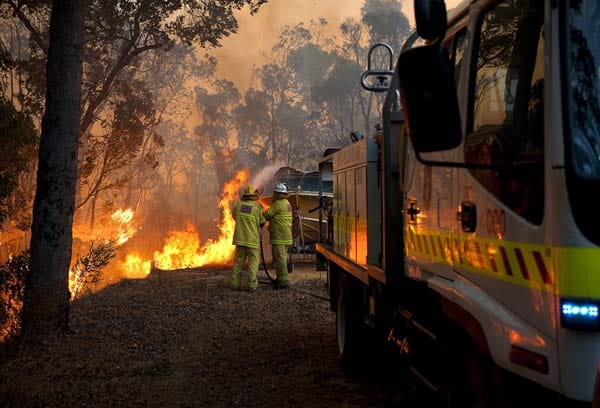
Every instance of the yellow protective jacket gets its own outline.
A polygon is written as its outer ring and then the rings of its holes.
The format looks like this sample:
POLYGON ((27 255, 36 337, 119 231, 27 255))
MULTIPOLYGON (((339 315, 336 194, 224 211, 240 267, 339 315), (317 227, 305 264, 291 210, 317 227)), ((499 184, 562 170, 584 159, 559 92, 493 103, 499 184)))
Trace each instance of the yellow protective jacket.
POLYGON ((287 198, 282 198, 274 201, 268 210, 264 211, 264 216, 269 222, 270 243, 274 245, 292 245, 292 208, 287 198))
POLYGON ((260 231, 261 227, 266 221, 262 213, 262 207, 257 201, 251 200, 241 200, 236 203, 232 211, 232 215, 236 223, 233 238, 233 244, 243 246, 250 248, 259 249, 261 240, 260 235, 260 231))

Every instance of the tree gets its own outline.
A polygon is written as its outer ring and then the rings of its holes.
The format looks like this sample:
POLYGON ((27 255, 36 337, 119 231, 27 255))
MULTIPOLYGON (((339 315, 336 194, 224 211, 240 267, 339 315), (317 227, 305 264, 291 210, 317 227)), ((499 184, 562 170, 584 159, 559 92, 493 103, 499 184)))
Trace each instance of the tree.
POLYGON ((128 177, 122 172, 138 155, 144 141, 146 130, 152 126, 156 119, 153 95, 148 91, 145 82, 133 79, 129 81, 119 81, 119 88, 111 99, 112 109, 110 116, 104 117, 100 122, 103 129, 102 135, 90 139, 80 169, 80 188, 79 197, 76 207, 80 208, 89 202, 89 207, 91 215, 90 220, 92 228, 95 217, 95 211, 100 193, 113 189, 121 189, 125 187, 128 177))
POLYGON ((10 199, 17 188, 19 175, 26 169, 28 161, 37 144, 38 140, 33 123, 30 117, 16 110, 13 104, 0 93, 0 226, 9 215, 13 215, 16 210, 14 203, 10 199))
MULTIPOLYGON (((85 35, 87 39, 84 55, 84 72, 82 88, 82 115, 80 123, 80 178, 78 206, 87 204, 93 213, 100 193, 117 190, 125 186, 132 187, 128 180, 123 180, 123 155, 107 154, 110 149, 107 143, 116 139, 108 135, 124 134, 121 129, 109 129, 112 124, 118 125, 119 121, 111 121, 124 106, 123 101, 129 84, 138 83, 135 95, 140 96, 147 92, 155 101, 162 90, 154 89, 145 77, 145 71, 141 69, 145 61, 155 59, 158 54, 167 59, 168 54, 178 50, 177 45, 189 46, 193 43, 205 48, 219 46, 222 39, 236 31, 238 27, 234 12, 248 5, 253 15, 266 0, 206 0, 182 2, 178 0, 142 0, 138 1, 120 0, 91 0, 85 23, 85 35), (100 122, 105 126, 94 126, 100 122)), ((27 61, 20 61, 18 65, 25 76, 23 82, 28 90, 26 104, 33 107, 43 99, 44 77, 40 68, 44 62, 47 46, 47 27, 49 4, 48 0, 0 0, 0 16, 14 16, 29 32, 31 51, 27 61)), ((129 139, 138 142, 136 157, 131 157, 134 162, 153 160, 145 142, 154 137, 150 131, 143 136, 129 139)), ((129 112, 138 116, 138 121, 149 124, 149 113, 146 109, 129 112)), ((149 128, 155 128, 164 108, 160 109, 149 128)), ((126 125, 134 125, 134 119, 126 125)))
POLYGON ((302 61, 303 56, 322 56, 327 54, 320 51, 318 46, 314 44, 316 31, 326 23, 322 20, 316 23, 312 22, 308 28, 302 23, 292 27, 285 26, 272 49, 271 62, 254 70, 254 85, 244 94, 244 103, 237 107, 234 112, 239 150, 238 159, 252 171, 254 166, 279 163, 285 164, 292 160, 298 161, 303 154, 311 154, 305 149, 295 149, 295 142, 302 140, 305 148, 308 133, 312 131, 307 114, 307 103, 311 90, 311 84, 304 81, 321 70, 311 65, 312 61, 302 61))
MULTIPOLYGON (((124 69, 135 64, 138 57, 150 51, 159 50, 170 50, 177 41, 189 46, 194 43, 204 48, 219 46, 221 40, 237 30, 238 26, 234 11, 248 6, 252 15, 268 0, 199 0, 184 2, 177 0, 143 0, 134 2, 127 0, 94 0, 90 2, 85 28, 85 34, 88 39, 85 52, 84 103, 80 129, 80 133, 85 134, 98 116, 116 81, 124 69)), ((13 0, 0 0, 0 13, 15 15, 29 31, 31 40, 37 51, 43 54, 47 48, 46 39, 48 0, 17 1, 13 0)), ((43 77, 37 76, 41 82, 43 77)))
MULTIPOLYGON (((237 123, 236 128, 239 149, 237 157, 242 163, 291 163, 308 167, 316 165, 315 160, 327 145, 342 146, 350 142, 348 134, 357 129, 367 136, 374 131, 374 125, 380 116, 380 107, 385 95, 368 92, 362 89, 359 81, 360 75, 367 67, 368 48, 374 42, 385 41, 395 45, 401 43, 409 33, 409 24, 401 9, 401 3, 396 0, 367 0, 363 3, 361 20, 348 19, 340 26, 339 37, 325 35, 327 22, 323 19, 284 28, 280 33, 271 51, 271 61, 255 70, 252 85, 244 95, 244 101, 235 111, 237 123)), ((380 55, 374 66, 381 67, 380 55)))
POLYGON ((77 174, 77 146, 81 107, 81 90, 83 51, 84 8, 79 0, 54 0, 52 7, 49 44, 46 71, 46 107, 43 119, 39 153, 37 185, 33 211, 30 270, 25 281, 25 296, 22 315, 23 334, 31 340, 41 339, 59 329, 65 330, 68 326, 69 295, 68 276, 71 259, 72 230, 77 174))
POLYGON ((154 103, 157 111, 157 116, 153 125, 147 129, 145 138, 138 156, 128 171, 129 174, 136 174, 136 182, 129 181, 125 202, 126 206, 135 206, 140 200, 148 183, 156 180, 157 172, 160 177, 164 177, 165 185, 172 187, 175 176, 183 171, 183 162, 190 160, 190 149, 181 145, 188 140, 186 125, 192 113, 188 104, 194 93, 189 85, 198 81, 211 78, 216 68, 217 62, 215 57, 205 55, 199 61, 193 48, 182 45, 177 45, 168 52, 157 52, 151 60, 144 63, 144 69, 146 73, 143 78, 150 87, 155 99, 154 103), (136 194, 132 194, 131 190, 134 185, 137 190, 136 194))
POLYGON ((402 3, 397 0, 365 0, 361 10, 362 20, 369 30, 371 41, 376 42, 387 42, 393 49, 398 54, 404 40, 410 34, 410 26, 407 18, 402 11, 402 3))
POLYGON ((204 156, 204 162, 212 165, 216 178, 217 183, 215 187, 217 192, 233 175, 237 169, 237 164, 232 160, 235 154, 235 150, 231 143, 230 138, 233 132, 234 126, 232 118, 232 109, 238 105, 241 97, 239 92, 232 82, 227 80, 216 80, 213 85, 214 92, 210 92, 202 87, 195 88, 196 98, 196 108, 201 117, 201 123, 193 130, 199 139, 198 143, 207 146, 204 156))

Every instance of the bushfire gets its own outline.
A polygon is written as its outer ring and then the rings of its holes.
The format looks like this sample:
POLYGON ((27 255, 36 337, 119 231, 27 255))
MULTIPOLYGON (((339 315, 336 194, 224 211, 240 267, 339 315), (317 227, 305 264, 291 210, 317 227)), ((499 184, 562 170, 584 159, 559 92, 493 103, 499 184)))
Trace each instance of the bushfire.
MULTIPOLYGON (((214 240, 210 239, 201 245, 199 233, 193 224, 189 223, 184 230, 170 232, 162 249, 154 253, 152 259, 148 259, 133 251, 124 255, 124 260, 117 266, 120 277, 135 279, 148 277, 153 266, 162 270, 170 270, 211 265, 226 265, 231 264, 235 247, 231 244, 235 226, 230 208, 239 191, 248 180, 249 175, 247 170, 241 170, 223 186, 219 203, 222 215, 218 238, 214 240)), ((133 223, 135 214, 132 209, 119 209, 110 214, 110 221, 102 223, 91 229, 79 223, 75 227, 75 236, 83 237, 95 247, 107 247, 116 246, 118 251, 124 248, 123 244, 131 239, 138 230, 133 223), (109 236, 113 238, 102 240, 91 238, 92 234, 96 236, 109 236)), ((20 295, 15 299, 10 299, 0 289, 0 302, 7 303, 0 324, 0 343, 10 333, 17 332, 19 325, 17 317, 22 305, 20 295)), ((69 276, 69 287, 74 300, 79 292, 87 282, 98 283, 93 277, 87 275, 100 272, 93 268, 89 270, 87 262, 77 262, 71 269, 69 276)), ((13 259, 13 251, 7 252, 7 248, 1 246, 7 259, 13 259)), ((85 252, 85 245, 75 250, 85 252)), ((73 257, 78 260, 79 251, 73 257)))
POLYGON ((190 222, 184 230, 171 231, 162 250, 155 252, 152 260, 146 259, 134 252, 128 254, 121 266, 126 278, 145 278, 150 272, 153 265, 157 268, 163 270, 170 270, 186 268, 191 268, 210 265, 228 265, 232 260, 235 247, 231 244, 235 225, 230 208, 232 203, 237 197, 238 192, 248 179, 248 170, 240 170, 233 178, 224 185, 219 203, 222 213, 222 221, 219 227, 219 237, 215 240, 209 239, 202 246, 199 237, 199 232, 190 222))

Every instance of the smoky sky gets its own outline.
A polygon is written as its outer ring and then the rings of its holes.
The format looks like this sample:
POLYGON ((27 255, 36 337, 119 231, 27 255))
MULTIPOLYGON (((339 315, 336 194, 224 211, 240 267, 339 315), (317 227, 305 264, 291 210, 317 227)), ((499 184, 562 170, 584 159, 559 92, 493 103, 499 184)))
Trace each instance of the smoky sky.
POLYGON ((248 86, 253 65, 260 66, 268 62, 266 57, 283 27, 287 25, 292 26, 302 22, 309 24, 310 20, 317 20, 322 17, 328 21, 329 29, 333 32, 338 30, 340 24, 348 17, 360 18, 360 9, 364 0, 269 0, 256 15, 250 16, 246 9, 238 13, 239 28, 238 32, 222 42, 222 47, 211 52, 219 59, 218 70, 218 75, 231 80, 240 88, 244 89, 248 86))
MULTIPOLYGON (((273 44, 283 27, 287 25, 292 26, 302 22, 308 25, 311 19, 316 21, 320 18, 325 18, 332 33, 338 33, 340 24, 348 17, 359 19, 364 0, 269 0, 256 15, 250 17, 247 8, 237 13, 239 28, 238 32, 223 40, 221 47, 210 52, 219 59, 218 70, 218 76, 231 80, 239 89, 246 89, 250 81, 253 66, 260 66, 268 62, 268 55, 273 44)), ((412 25, 414 21, 413 10, 413 0, 401 0, 402 10, 412 25)), ((461 0, 446 0, 448 9, 456 6, 461 0)))

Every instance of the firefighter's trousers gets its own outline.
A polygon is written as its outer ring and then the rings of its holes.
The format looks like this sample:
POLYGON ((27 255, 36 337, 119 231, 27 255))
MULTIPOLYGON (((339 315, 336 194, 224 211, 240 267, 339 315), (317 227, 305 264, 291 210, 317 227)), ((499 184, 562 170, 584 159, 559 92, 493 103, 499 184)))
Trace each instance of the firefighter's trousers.
POLYGON ((288 245, 273 244, 272 246, 273 262, 276 270, 277 276, 277 281, 281 283, 288 283, 287 257, 287 253, 288 245))
POLYGON ((235 249, 234 265, 232 271, 230 284, 233 289, 237 289, 240 288, 241 280, 241 274, 246 258, 248 259, 248 285, 249 289, 258 289, 258 282, 257 275, 260 259, 260 249, 245 247, 246 246, 237 245, 235 249))

